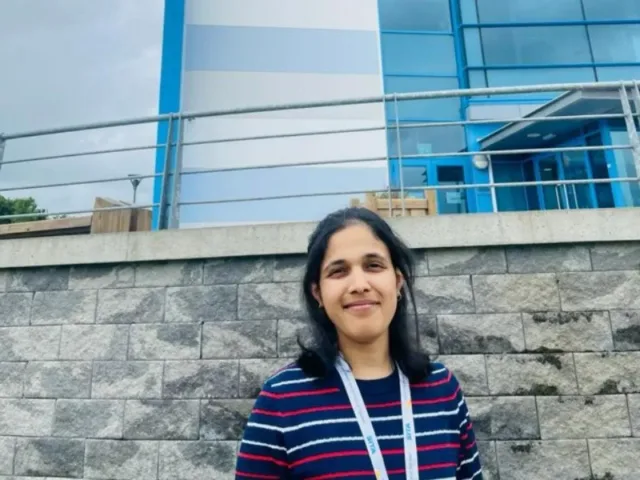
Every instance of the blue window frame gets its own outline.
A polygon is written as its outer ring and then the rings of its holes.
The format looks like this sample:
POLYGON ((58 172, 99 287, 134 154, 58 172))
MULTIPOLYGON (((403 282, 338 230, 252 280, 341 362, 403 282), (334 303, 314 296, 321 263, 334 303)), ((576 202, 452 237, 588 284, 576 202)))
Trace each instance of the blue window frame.
POLYGON ((385 74, 399 73, 404 74, 427 75, 447 75, 455 78, 457 74, 453 37, 449 34, 443 35, 412 33, 381 33, 383 67, 385 74))
POLYGON ((381 30, 403 30, 426 31, 451 31, 451 19, 449 9, 449 0, 378 0, 379 9, 380 25, 381 30))

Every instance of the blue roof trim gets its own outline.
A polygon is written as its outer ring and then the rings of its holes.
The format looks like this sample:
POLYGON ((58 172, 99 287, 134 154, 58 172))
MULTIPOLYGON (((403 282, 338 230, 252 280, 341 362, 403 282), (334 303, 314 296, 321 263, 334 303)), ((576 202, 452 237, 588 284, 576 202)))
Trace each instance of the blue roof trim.
MULTIPOLYGON (((159 104, 159 114, 179 112, 181 108, 181 90, 184 41, 185 11, 186 0, 165 0, 163 35, 163 47, 161 61, 159 104)), ((165 147, 160 147, 156 151, 155 174, 163 173, 165 157, 165 147)), ((167 143, 168 121, 158 123, 157 140, 158 145, 167 143)), ((153 203, 159 203, 162 189, 162 177, 156 177, 154 181, 153 203)), ((155 231, 159 226, 159 207, 154 207, 152 215, 152 227, 155 231)))

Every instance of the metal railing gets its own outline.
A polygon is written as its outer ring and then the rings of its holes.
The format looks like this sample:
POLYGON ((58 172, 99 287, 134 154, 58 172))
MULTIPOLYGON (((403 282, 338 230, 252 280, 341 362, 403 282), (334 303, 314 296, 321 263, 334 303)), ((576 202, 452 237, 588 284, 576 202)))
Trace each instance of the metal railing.
MULTIPOLYGON (((158 201, 135 204, 136 208, 153 208, 156 214, 159 228, 179 228, 180 207, 329 196, 360 195, 367 191, 337 191, 221 199, 183 200, 181 193, 182 180, 187 176, 249 170, 306 166, 354 164, 386 161, 396 161, 401 172, 406 161, 420 159, 427 160, 462 157, 470 159, 480 155, 489 161, 489 182, 448 185, 405 186, 402 174, 396 187, 387 181, 386 193, 390 199, 394 195, 401 199, 403 215, 405 198, 410 192, 482 189, 489 189, 492 197, 492 210, 497 212, 496 189, 547 186, 555 187, 559 206, 562 194, 569 205, 568 190, 583 184, 597 184, 636 183, 640 181, 640 142, 638 131, 640 124, 640 89, 637 81, 628 82, 577 83, 417 92, 329 101, 271 105, 232 109, 196 112, 182 112, 114 121, 12 133, 0 135, 0 195, 19 191, 30 192, 43 189, 130 181, 132 176, 123 174, 117 176, 76 181, 2 186, 3 172, 11 165, 91 157, 91 161, 113 154, 139 152, 161 152, 163 167, 160 172, 135 176, 138 180, 153 179, 158 183, 155 190, 159 190, 158 201), (629 144, 613 145, 468 150, 408 154, 402 151, 402 131, 419 128, 466 127, 478 125, 511 124, 539 122, 594 121, 623 120, 628 137, 629 144), (183 167, 183 154, 186 147, 281 139, 362 133, 382 132, 395 135, 396 150, 383 152, 379 156, 360 158, 331 158, 319 161, 230 166, 226 168, 203 168, 196 171, 185 171, 183 167), (553 92, 617 92, 621 112, 555 116, 524 116, 518 117, 406 123, 400 121, 399 108, 400 102, 454 98, 463 98, 553 92), (206 139, 202 140, 185 140, 185 127, 188 122, 207 118, 236 117, 242 115, 333 107, 334 108, 370 104, 391 105, 394 113, 392 120, 373 126, 206 139), (636 175, 630 177, 573 179, 569 180, 495 182, 491 175, 492 157, 599 151, 605 151, 629 150, 633 154, 636 175), (42 155, 4 160, 13 141, 56 135, 146 124, 161 124, 167 127, 163 142, 118 148, 86 150, 52 155, 42 155)), ((132 208, 126 205, 99 209, 83 208, 45 213, 50 216, 71 215, 132 208)), ((0 221, 36 217, 43 213, 2 215, 0 221)))

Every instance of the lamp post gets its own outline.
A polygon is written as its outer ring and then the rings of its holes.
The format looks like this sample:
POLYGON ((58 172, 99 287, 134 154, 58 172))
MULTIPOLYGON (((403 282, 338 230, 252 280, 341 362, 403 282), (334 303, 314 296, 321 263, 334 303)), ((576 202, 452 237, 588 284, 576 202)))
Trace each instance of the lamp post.
POLYGON ((136 204, 137 194, 137 189, 140 184, 142 180, 138 174, 128 174, 129 178, 133 187, 133 202, 134 206, 136 204))

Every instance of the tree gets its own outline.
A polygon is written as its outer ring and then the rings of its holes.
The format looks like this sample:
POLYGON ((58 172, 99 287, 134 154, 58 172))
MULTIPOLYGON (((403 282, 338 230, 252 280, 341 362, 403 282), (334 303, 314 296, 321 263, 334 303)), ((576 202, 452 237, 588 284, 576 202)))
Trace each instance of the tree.
MULTIPOLYGON (((0 195, 0 216, 8 215, 31 214, 44 214, 45 210, 39 208, 34 198, 30 197, 20 198, 7 198, 0 195)), ((34 215, 34 216, 9 219, 0 219, 0 224, 15 223, 47 219, 47 215, 34 215)))

